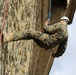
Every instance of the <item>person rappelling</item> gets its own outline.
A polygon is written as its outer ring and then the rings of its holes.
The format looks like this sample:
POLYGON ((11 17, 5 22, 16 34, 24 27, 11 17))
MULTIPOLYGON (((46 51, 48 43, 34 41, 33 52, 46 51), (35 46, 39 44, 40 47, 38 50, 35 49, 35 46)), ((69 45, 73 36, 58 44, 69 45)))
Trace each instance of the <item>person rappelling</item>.
MULTIPOLYGON (((64 16, 59 20, 60 21, 52 25, 50 25, 50 21, 51 13, 50 15, 51 11, 51 0, 50 1, 50 5, 49 10, 48 19, 45 24, 45 26, 43 30, 44 31, 39 31, 28 29, 27 29, 22 32, 16 33, 18 32, 14 33, 8 33, 2 32, 3 34, 4 39, 4 43, 13 42, 11 41, 25 40, 33 39, 38 45, 46 49, 53 48, 58 45, 59 45, 58 48, 57 52, 54 54, 53 53, 53 57, 56 57, 63 56, 61 55, 65 52, 67 44, 68 36, 68 32, 67 27, 69 20, 70 19, 66 16, 64 16)), ((4 24, 4 21, 3 22, 4 24)))
POLYGON ((5 40, 4 42, 6 43, 7 42, 15 41, 25 39, 25 40, 29 39, 33 39, 35 42, 35 40, 40 41, 38 42, 44 44, 47 49, 52 48, 53 48, 58 45, 59 45, 57 52, 52 56, 56 57, 63 56, 61 55, 65 52, 67 44, 68 36, 68 32, 67 28, 69 20, 69 18, 65 16, 63 16, 60 20, 60 21, 52 25, 48 25, 49 21, 47 20, 45 24, 44 31, 45 32, 42 32, 34 30, 27 29, 22 32, 16 33, 18 32, 14 33, 10 33, 6 34, 8 33, 3 33, 5 40))

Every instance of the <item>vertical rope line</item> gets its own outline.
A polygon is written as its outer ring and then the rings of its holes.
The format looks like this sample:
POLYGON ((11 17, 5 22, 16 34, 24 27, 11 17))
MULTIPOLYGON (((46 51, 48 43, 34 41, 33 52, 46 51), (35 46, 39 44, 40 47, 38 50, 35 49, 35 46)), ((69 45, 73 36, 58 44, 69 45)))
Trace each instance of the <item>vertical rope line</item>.
POLYGON ((48 16, 48 20, 50 20, 51 16, 51 10, 52 4, 52 0, 50 0, 49 5, 49 11, 48 16))
POLYGON ((41 7, 41 31, 43 28, 43 1, 45 0, 42 0, 41 7))
POLYGON ((2 21, 2 31, 4 28, 4 22, 6 17, 6 13, 8 4, 8 0, 6 0, 4 8, 4 13, 2 21))
POLYGON ((4 22, 6 17, 6 13, 8 4, 8 0, 6 0, 4 8, 4 14, 2 20, 1 30, 0 35, 0 44, 2 41, 2 35, 4 27, 4 22))
POLYGON ((4 24, 5 19, 6 17, 6 13, 8 4, 8 0, 5 1, 4 12, 3 17, 1 21, 2 23, 0 33, 0 38, 1 50, 1 75, 5 75, 5 63, 4 65, 5 62, 4 57, 5 57, 4 53, 5 54, 4 50, 3 37, 4 24))

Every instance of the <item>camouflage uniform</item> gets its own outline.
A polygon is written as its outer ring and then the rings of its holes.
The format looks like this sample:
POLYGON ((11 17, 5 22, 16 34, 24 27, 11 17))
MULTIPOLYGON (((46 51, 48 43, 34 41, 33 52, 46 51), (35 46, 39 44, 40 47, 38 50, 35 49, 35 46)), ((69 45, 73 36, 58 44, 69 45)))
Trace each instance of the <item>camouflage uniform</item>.
POLYGON ((57 57, 62 55, 65 51, 67 44, 68 34, 67 29, 67 25, 64 25, 59 22, 57 23, 56 23, 50 26, 46 25, 45 24, 44 32, 37 31, 31 30, 26 30, 23 32, 13 34, 13 39, 11 40, 15 41, 13 40, 27 39, 27 38, 37 40, 38 40, 40 44, 41 41, 46 47, 47 48, 52 48, 59 44, 59 46, 56 54, 54 55, 57 57), (59 55, 59 53, 60 53, 60 54, 59 55))

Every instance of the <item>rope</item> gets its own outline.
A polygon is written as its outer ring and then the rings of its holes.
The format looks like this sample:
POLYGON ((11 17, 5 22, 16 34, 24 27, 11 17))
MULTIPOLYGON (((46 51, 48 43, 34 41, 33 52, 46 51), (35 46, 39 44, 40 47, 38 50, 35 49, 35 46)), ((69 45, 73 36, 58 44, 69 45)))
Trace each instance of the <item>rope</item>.
MULTIPOLYGON (((42 20, 45 21, 46 19, 50 20, 51 16, 51 12, 52 0, 50 0, 49 4, 49 8, 47 16, 42 20)), ((35 26, 37 23, 39 22, 35 22, 35 26)), ((38 16, 39 16, 39 15, 38 14, 38 16)), ((40 21, 40 23, 41 23, 41 22, 40 21)))
POLYGON ((51 12, 52 4, 52 0, 50 0, 49 4, 49 8, 47 16, 43 19, 44 22, 47 18, 50 22, 51 14, 52 16, 51 12))
POLYGON ((5 66, 3 66, 4 64, 4 60, 5 56, 4 58, 5 55, 2 53, 4 53, 4 49, 3 38, 3 34, 4 26, 4 22, 6 17, 6 13, 8 5, 8 0, 6 0, 5 3, 4 9, 4 13, 1 21, 2 23, 1 24, 0 35, 0 39, 1 51, 1 59, 2 57, 1 66, 1 75, 5 75, 4 69, 5 71, 5 66))
POLYGON ((51 12, 52 0, 50 0, 49 4, 50 2, 49 7, 49 11, 48 16, 48 20, 50 20, 51 16, 51 12))
POLYGON ((49 5, 49 10, 47 15, 45 19, 44 17, 44 20, 48 18, 49 21, 51 17, 51 10, 52 6, 51 8, 52 4, 52 0, 50 0, 49 5))
POLYGON ((52 13, 51 15, 51 11, 52 5, 52 0, 50 0, 49 4, 49 8, 48 13, 46 17, 46 18, 43 19, 43 21, 47 19, 48 19, 49 23, 47 24, 50 25, 50 21, 52 13))
POLYGON ((2 35, 4 28, 4 22, 6 17, 6 13, 8 5, 8 0, 6 0, 4 8, 4 14, 2 20, 2 22, 0 34, 0 42, 1 44, 3 37, 2 39, 2 35))

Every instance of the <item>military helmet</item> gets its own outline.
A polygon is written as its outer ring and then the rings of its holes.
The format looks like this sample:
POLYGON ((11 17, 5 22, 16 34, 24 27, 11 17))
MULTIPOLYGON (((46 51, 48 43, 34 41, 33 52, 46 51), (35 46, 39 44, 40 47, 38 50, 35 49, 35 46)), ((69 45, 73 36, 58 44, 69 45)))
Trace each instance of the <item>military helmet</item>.
POLYGON ((69 22, 69 18, 67 16, 63 16, 60 20, 67 20, 65 21, 69 22))

